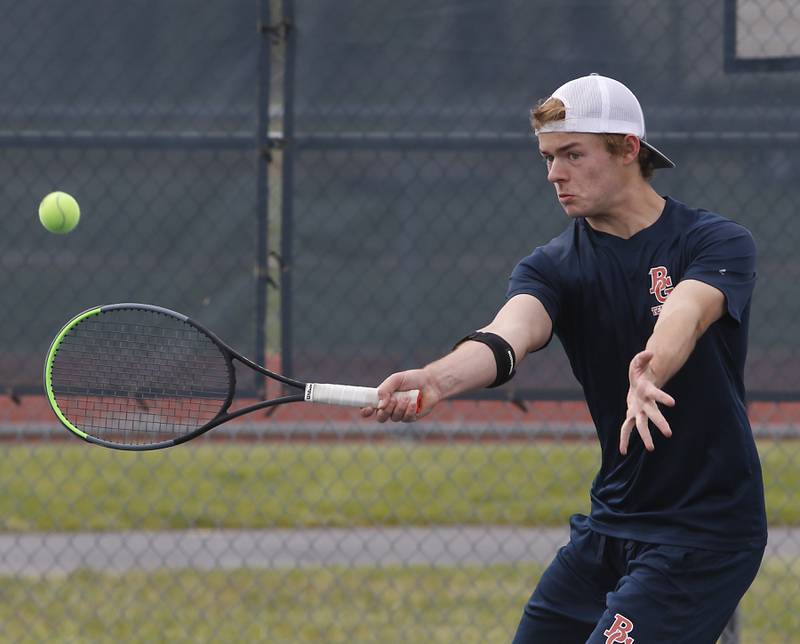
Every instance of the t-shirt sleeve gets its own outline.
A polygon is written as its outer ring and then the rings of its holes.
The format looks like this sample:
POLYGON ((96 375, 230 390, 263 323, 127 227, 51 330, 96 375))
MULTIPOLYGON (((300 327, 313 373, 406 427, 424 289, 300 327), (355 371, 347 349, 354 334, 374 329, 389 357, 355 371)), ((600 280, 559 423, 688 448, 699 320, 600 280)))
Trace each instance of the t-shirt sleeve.
POLYGON ((551 319, 554 327, 561 307, 561 296, 557 272, 555 266, 540 247, 535 250, 532 254, 520 261, 512 271, 506 296, 509 300, 514 295, 527 294, 534 296, 541 302, 551 319))
POLYGON ((724 222, 703 227, 694 233, 695 239, 690 242, 690 263, 682 279, 694 279, 708 284, 720 290, 725 295, 727 311, 731 318, 739 323, 752 294, 756 279, 756 247, 752 236, 747 229, 731 221, 724 222))

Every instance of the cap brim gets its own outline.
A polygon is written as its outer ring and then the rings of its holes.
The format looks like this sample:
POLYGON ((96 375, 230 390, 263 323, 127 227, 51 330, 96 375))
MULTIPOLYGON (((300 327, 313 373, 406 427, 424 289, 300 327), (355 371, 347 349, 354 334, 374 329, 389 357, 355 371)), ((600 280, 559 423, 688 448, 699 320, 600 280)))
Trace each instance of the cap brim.
POLYGON ((657 169, 672 168, 676 167, 674 162, 673 162, 665 155, 652 145, 640 138, 640 144, 651 151, 651 159, 653 163, 653 167, 657 169))

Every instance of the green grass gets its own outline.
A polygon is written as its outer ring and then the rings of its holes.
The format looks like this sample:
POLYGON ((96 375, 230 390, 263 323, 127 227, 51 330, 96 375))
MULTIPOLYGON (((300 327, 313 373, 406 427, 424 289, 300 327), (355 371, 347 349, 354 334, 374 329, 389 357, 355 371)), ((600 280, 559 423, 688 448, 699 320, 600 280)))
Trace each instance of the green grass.
POLYGON ((800 578, 800 561, 787 561, 773 558, 764 560, 758 575, 751 588, 742 600, 741 611, 744 633, 742 640, 744 644, 763 642, 787 643, 796 641, 800 632, 800 593, 797 592, 800 578))
MULTIPOLYGON (((0 471, 0 528, 9 531, 42 531, 323 526, 468 524, 564 525, 569 513, 588 510, 588 489, 597 466, 597 447, 581 443, 491 444, 349 443, 341 444, 208 444, 142 454, 114 452, 75 443, 33 445, 5 444, 0 471)), ((430 567, 268 570, 131 572, 120 575, 86 572, 40 578, 0 577, 0 641, 39 642, 470 642, 507 641, 515 628, 521 609, 542 570, 534 564, 466 568, 430 567)), ((743 603, 743 643, 784 643, 800 633, 800 562, 767 561, 743 603)), ((800 524, 800 442, 764 442, 760 443, 771 525, 800 524)))
POLYGON ((588 510, 588 489, 595 466, 595 450, 582 446, 422 446, 414 444, 242 445, 209 445, 138 454, 110 451, 78 443, 41 446, 4 446, 0 482, 0 530, 21 531, 119 530, 128 529, 178 529, 192 527, 290 527, 425 524, 562 524, 571 512, 588 510))
MULTIPOLYGON (((178 571, 116 575, 80 572, 65 577, 34 580, 0 577, 0 640, 11 642, 85 643, 280 642, 443 642, 508 642, 517 625, 524 604, 542 571, 538 566, 527 564, 464 568, 331 568, 284 571, 241 570, 225 572, 178 571)), ((742 642, 775 644, 793 641, 800 627, 800 598, 796 591, 798 570, 789 571, 783 563, 768 563, 744 600, 742 642)))
POLYGON ((770 526, 789 525, 800 525, 800 497, 798 493, 800 489, 800 441, 760 441, 758 445, 762 464, 765 488, 768 522, 770 526))
MULTIPOLYGON (((589 511, 588 490, 597 466, 597 447, 580 443, 424 445, 415 443, 283 444, 186 446, 160 452, 127 454, 76 443, 33 446, 4 444, 0 477, 0 530, 21 532, 142 529, 312 527, 321 526, 499 524, 530 525, 563 525, 571 513, 589 511)), ((761 444, 771 526, 800 524, 800 442, 768 443, 761 444)))
POLYGON ((498 566, 490 568, 418 568, 362 569, 334 568, 286 571, 180 572, 130 573, 120 576, 82 572, 62 578, 33 581, 0 578, 0 640, 19 642, 232 642, 479 642, 508 640, 539 571, 533 566, 498 566))

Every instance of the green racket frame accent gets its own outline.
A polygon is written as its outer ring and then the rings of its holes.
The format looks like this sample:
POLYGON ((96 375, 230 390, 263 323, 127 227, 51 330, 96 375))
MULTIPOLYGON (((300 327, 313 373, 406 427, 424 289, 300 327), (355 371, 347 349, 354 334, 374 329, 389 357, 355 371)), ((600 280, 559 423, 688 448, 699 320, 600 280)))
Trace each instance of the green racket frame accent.
POLYGON ((62 424, 68 429, 78 436, 86 440, 90 440, 90 437, 83 431, 71 423, 63 414, 58 405, 52 390, 52 367, 55 356, 64 337, 74 328, 85 319, 94 315, 100 314, 104 307, 96 307, 81 313, 71 320, 61 331, 52 342, 45 361, 44 374, 45 391, 47 395, 49 403, 51 407, 62 424))
POLYGON ((304 393, 292 394, 246 406, 231 412, 227 410, 235 395, 235 373, 233 365, 233 359, 259 373, 304 392, 306 387, 306 383, 272 372, 238 353, 202 325, 182 314, 154 305, 135 303, 120 303, 94 307, 81 313, 68 322, 55 338, 47 354, 44 367, 44 383, 48 401, 59 421, 73 434, 87 442, 109 448, 130 451, 145 451, 165 448, 180 444, 197 437, 223 423, 248 413, 286 403, 304 401, 304 393), (204 425, 178 437, 153 443, 133 444, 117 443, 99 438, 81 429, 67 419, 66 415, 59 407, 52 389, 52 371, 59 348, 67 335, 87 318, 119 309, 134 309, 164 314, 188 324, 206 336, 217 346, 227 361, 230 374, 228 398, 224 403, 216 416, 204 425))

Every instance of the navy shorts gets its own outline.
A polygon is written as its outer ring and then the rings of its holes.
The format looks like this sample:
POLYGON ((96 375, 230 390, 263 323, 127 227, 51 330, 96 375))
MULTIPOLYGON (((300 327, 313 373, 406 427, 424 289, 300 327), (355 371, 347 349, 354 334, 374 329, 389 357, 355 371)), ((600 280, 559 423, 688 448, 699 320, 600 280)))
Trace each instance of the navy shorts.
POLYGON ((737 607, 739 601, 754 579, 761 563, 764 549, 724 552, 646 543, 603 535, 590 529, 586 516, 576 515, 571 518, 571 537, 542 576, 525 608, 513 644, 636 644, 714 644, 737 607))

